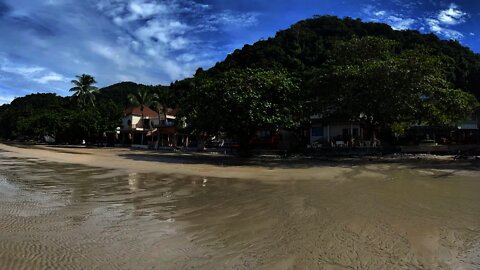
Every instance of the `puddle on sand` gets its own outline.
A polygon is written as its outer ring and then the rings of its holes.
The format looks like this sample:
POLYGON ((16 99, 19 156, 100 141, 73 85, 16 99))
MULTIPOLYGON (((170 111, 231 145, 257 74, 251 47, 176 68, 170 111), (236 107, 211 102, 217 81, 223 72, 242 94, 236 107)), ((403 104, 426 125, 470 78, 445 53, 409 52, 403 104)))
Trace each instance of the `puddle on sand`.
POLYGON ((480 181, 472 177, 451 175, 426 169, 419 171, 393 165, 387 167, 357 166, 342 179, 327 181, 256 181, 217 179, 198 177, 175 177, 130 173, 81 166, 50 163, 21 159, 2 159, 0 155, 0 264, 3 269, 298 269, 402 269, 479 269, 480 263, 480 181))

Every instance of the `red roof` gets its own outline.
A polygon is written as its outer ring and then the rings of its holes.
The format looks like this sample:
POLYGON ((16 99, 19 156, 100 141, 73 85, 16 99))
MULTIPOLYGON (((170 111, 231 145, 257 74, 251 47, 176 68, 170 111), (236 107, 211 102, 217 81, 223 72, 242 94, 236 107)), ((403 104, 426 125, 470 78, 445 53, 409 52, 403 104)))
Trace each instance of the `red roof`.
MULTIPOLYGON (((126 109, 125 111, 125 115, 132 115, 141 116, 142 114, 141 107, 139 106, 137 107, 131 107, 126 109)), ((158 113, 149 108, 150 107, 145 106, 143 109, 143 116, 146 117, 154 118, 158 118, 158 113)))

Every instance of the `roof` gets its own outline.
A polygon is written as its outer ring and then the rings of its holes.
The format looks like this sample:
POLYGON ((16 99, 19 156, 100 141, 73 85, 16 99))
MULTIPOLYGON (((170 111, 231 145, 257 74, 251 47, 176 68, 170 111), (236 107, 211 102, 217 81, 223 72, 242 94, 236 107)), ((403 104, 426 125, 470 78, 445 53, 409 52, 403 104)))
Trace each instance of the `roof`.
MULTIPOLYGON (((142 115, 142 111, 140 106, 136 107, 131 107, 126 109, 125 111, 125 115, 133 115, 140 116, 142 115)), ((158 118, 158 113, 149 108, 150 107, 145 106, 143 109, 143 116, 146 117, 154 118, 158 118)))

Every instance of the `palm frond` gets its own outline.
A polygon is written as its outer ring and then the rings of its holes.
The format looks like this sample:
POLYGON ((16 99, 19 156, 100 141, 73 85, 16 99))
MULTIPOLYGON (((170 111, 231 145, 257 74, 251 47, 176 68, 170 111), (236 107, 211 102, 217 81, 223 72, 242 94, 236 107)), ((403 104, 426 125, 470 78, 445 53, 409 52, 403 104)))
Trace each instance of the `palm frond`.
POLYGON ((74 87, 69 90, 70 91, 75 91, 76 92, 81 90, 81 88, 79 87, 74 87))

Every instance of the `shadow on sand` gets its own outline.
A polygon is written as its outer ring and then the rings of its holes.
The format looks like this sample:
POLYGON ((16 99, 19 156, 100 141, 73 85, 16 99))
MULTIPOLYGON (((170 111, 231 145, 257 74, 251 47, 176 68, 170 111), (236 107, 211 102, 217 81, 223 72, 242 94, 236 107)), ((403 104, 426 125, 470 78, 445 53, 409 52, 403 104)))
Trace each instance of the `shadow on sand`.
POLYGON ((440 175, 440 176, 447 176, 452 174, 456 171, 466 170, 467 171, 476 171, 480 172, 480 160, 476 159, 462 160, 454 160, 453 157, 436 158, 416 157, 391 157, 373 156, 351 157, 340 156, 336 157, 329 156, 321 157, 296 156, 292 157, 259 157, 241 158, 233 156, 223 155, 195 154, 186 154, 144 153, 139 154, 135 153, 119 154, 122 158, 139 161, 144 161, 177 164, 188 164, 211 165, 228 167, 249 166, 272 168, 301 169, 323 166, 346 167, 374 164, 392 164, 403 165, 415 169, 435 169, 451 171, 440 175))

